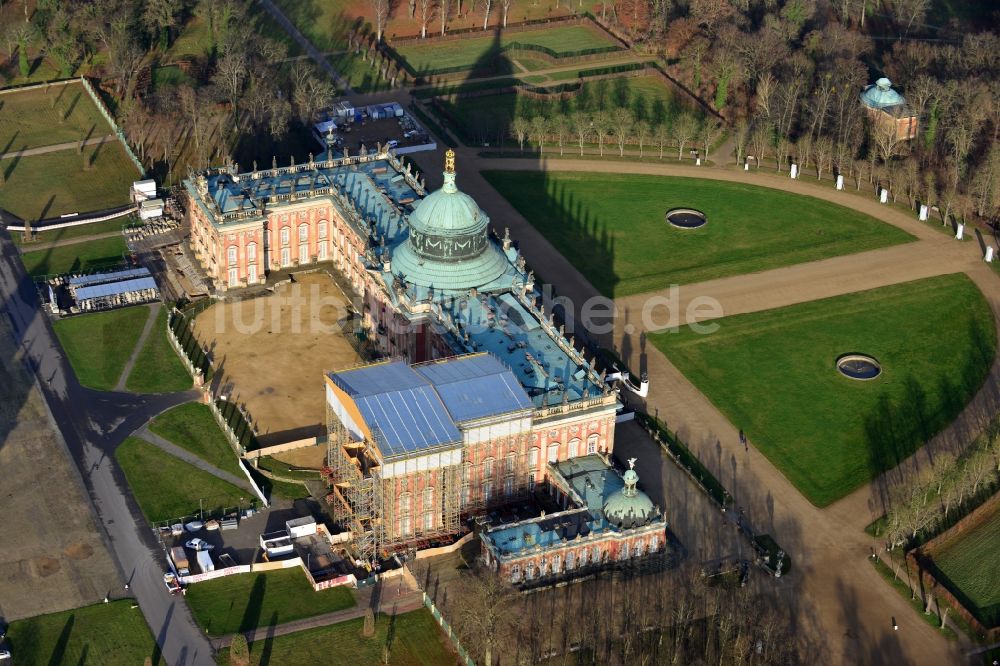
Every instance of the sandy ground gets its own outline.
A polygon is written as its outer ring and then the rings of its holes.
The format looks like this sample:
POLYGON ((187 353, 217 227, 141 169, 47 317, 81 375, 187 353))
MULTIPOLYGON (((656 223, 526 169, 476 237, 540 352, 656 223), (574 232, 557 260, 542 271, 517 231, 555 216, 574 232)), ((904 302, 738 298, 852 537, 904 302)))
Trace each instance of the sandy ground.
POLYGON ((69 609, 100 601, 107 593, 118 591, 119 578, 111 558, 97 530, 86 493, 66 450, 50 424, 41 395, 22 365, 21 354, 15 348, 5 316, 0 321, 0 462, 4 536, 0 551, 0 616, 10 620, 69 609))
POLYGON ((198 338, 210 348, 223 379, 223 393, 238 401, 245 403, 262 436, 262 443, 270 444, 315 434, 322 429, 325 417, 323 373, 356 365, 362 360, 345 337, 337 322, 346 316, 346 298, 326 273, 297 275, 295 283, 282 285, 274 293, 236 302, 229 301, 217 303, 198 316, 194 325, 198 338))
POLYGON ((282 452, 274 455, 274 458, 291 466, 314 469, 320 469, 325 465, 326 453, 326 446, 314 446, 282 452))

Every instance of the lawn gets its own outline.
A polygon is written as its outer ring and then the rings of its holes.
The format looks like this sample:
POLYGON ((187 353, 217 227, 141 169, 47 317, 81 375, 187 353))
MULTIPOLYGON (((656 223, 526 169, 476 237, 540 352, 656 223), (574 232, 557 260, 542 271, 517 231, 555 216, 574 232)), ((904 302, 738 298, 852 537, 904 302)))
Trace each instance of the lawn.
MULTIPOLYGON (((510 124, 515 117, 532 118, 539 115, 550 119, 557 115, 568 116, 578 110, 588 112, 626 107, 632 111, 634 117, 655 125, 668 121, 686 108, 681 96, 657 76, 648 75, 633 77, 624 76, 612 79, 589 80, 583 83, 581 93, 562 101, 554 94, 552 100, 534 99, 513 92, 490 96, 455 99, 444 98, 440 101, 459 124, 458 128, 469 142, 480 143, 477 137, 486 136, 494 140, 498 130, 509 136, 510 124)), ((555 86, 564 76, 575 80, 580 70, 575 69, 568 72, 551 75, 555 86)), ((700 117, 703 113, 698 109, 690 108, 693 114, 700 117)), ((569 145, 574 145, 573 140, 570 136, 569 145)))
POLYGON ((91 145, 84 148, 83 155, 78 155, 75 149, 62 150, 57 152, 0 160, 0 168, 6 169, 6 183, 0 187, 0 206, 23 219, 32 220, 51 218, 70 213, 82 213, 106 209, 129 203, 128 195, 131 185, 140 175, 117 139, 111 139, 102 145, 91 145), (84 169, 84 157, 92 160, 88 169, 84 169))
POLYGON ((947 585, 980 620, 987 627, 1000 626, 1000 577, 997 573, 1000 569, 1000 510, 995 510, 991 516, 972 529, 960 535, 932 553, 933 562, 947 585))
MULTIPOLYGON (((0 94, 0 115, 4 120, 0 125, 0 154, 19 151, 25 149, 77 141, 83 138, 92 138, 110 135, 113 131, 80 83, 74 82, 64 85, 56 85, 0 94)), ((9 159, 1 162, 9 167, 9 159)))
POLYGON ((330 588, 317 592, 313 590, 300 567, 294 567, 265 573, 234 575, 195 584, 189 587, 186 598, 196 621, 211 636, 221 636, 333 612, 353 607, 355 602, 350 589, 342 586, 330 588))
MULTIPOLYGON (((332 645, 343 655, 350 655, 350 662, 359 666, 384 663, 384 649, 390 636, 388 665, 393 666, 434 666, 457 663, 457 657, 450 649, 440 629, 428 610, 422 609, 395 616, 377 615, 375 635, 370 638, 362 637, 363 619, 356 619, 324 627, 297 632, 293 634, 251 644, 251 657, 258 657, 265 653, 270 655, 270 663, 285 666, 308 666, 329 663, 332 645)), ((229 666, 228 649, 218 654, 218 663, 222 666, 229 666)))
POLYGON ((201 507, 207 514, 221 509, 238 507, 249 492, 220 479, 170 455, 153 445, 135 437, 129 437, 116 449, 115 456, 125 475, 134 496, 148 522, 153 523, 197 514, 201 507))
MULTIPOLYGON (((41 666, 59 664, 73 664, 79 666, 138 666, 146 659, 159 656, 154 640, 139 608, 132 608, 131 600, 120 600, 11 622, 7 635, 8 646, 18 666, 41 666)), ((157 665, 165 663, 161 658, 156 660, 157 665)))
POLYGON ((968 278, 958 273, 762 312, 723 318, 716 333, 700 334, 689 328, 649 335, 650 339, 734 425, 746 431, 752 447, 761 452, 816 506, 827 506, 906 458, 956 417, 983 382, 997 350, 992 314, 983 296, 968 278), (884 371, 874 381, 854 381, 840 375, 834 366, 839 355, 857 351, 877 358, 884 371))
POLYGON ((239 467, 236 454, 224 436, 208 406, 198 403, 185 403, 169 410, 154 418, 148 428, 154 433, 185 449, 213 466, 242 478, 243 473, 239 467))
POLYGON ((67 245, 25 252, 21 257, 28 274, 34 277, 70 273, 84 272, 122 264, 127 247, 122 235, 67 245))
POLYGON ((431 43, 409 42, 399 46, 396 52, 418 73, 444 68, 461 67, 472 67, 478 63, 491 61, 500 54, 500 49, 513 43, 539 46, 550 49, 558 54, 572 53, 580 50, 616 46, 614 42, 596 29, 586 25, 571 25, 505 34, 499 38, 489 33, 481 37, 470 37, 452 41, 431 43))
POLYGON ((54 321, 53 327, 80 383, 85 386, 100 390, 113 390, 123 370, 136 345, 149 314, 149 306, 136 306, 103 312, 80 315, 54 321))
POLYGON ((192 387, 192 379, 168 340, 166 331, 168 312, 168 306, 162 306, 152 329, 142 348, 128 377, 125 386, 127 390, 139 393, 161 393, 187 390, 192 387))
POLYGON ((909 234, 865 215, 826 201, 767 188, 708 180, 637 175, 613 175, 578 173, 483 172, 488 181, 518 209, 604 296, 619 297, 717 278, 748 273, 879 248, 912 240, 909 234), (664 222, 667 208, 691 206, 705 212, 709 224, 695 230, 679 230, 664 222))

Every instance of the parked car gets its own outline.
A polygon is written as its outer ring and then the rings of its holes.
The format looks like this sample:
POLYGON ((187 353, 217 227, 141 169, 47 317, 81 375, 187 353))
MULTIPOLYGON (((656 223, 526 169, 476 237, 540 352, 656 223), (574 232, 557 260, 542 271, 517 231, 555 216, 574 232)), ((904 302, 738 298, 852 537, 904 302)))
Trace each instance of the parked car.
POLYGON ((193 550, 198 551, 206 551, 210 550, 214 548, 214 546, 204 541, 203 539, 195 537, 187 541, 185 545, 193 550))

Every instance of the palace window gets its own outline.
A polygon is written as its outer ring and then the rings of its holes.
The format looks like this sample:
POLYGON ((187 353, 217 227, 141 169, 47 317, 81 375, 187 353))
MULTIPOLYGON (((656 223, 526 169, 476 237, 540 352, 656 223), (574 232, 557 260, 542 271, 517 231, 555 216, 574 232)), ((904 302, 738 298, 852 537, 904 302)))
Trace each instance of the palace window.
POLYGON ((512 452, 506 456, 505 461, 505 472, 509 474, 514 472, 515 464, 515 454, 512 452))
POLYGON ((562 570, 562 561, 561 556, 557 554, 553 557, 552 564, 552 569, 554 574, 559 574, 562 570))
POLYGON ((491 500, 493 493, 493 482, 488 482, 483 485, 483 499, 484 503, 488 504, 491 500))
POLYGON ((554 443, 551 443, 548 447, 548 462, 556 462, 558 459, 559 445, 558 441, 554 443))
POLYGON ((402 535, 410 535, 412 532, 412 524, 410 516, 403 516, 400 520, 400 531, 402 535))
POLYGON ((230 268, 228 271, 228 282, 230 287, 234 287, 238 286, 238 268, 230 268))
POLYGON ((286 226, 281 228, 280 233, 280 241, 282 246, 288 245, 290 241, 290 234, 289 227, 286 226))
POLYGON ((401 515, 408 515, 411 511, 411 495, 408 493, 401 493, 398 498, 398 510, 401 515))
POLYGON ((251 264, 248 268, 248 283, 256 283, 258 280, 258 276, 257 267, 255 264, 251 264))
POLYGON ((532 580, 535 575, 535 566, 533 562, 528 562, 525 568, 525 580, 532 580))
POLYGON ((539 461, 539 448, 534 447, 529 450, 529 466, 532 468, 537 468, 539 461))
POLYGON ((463 507, 468 506, 471 502, 471 488, 468 484, 464 484, 462 488, 461 502, 463 507))
POLYGON ((642 541, 638 541, 634 544, 633 551, 633 557, 641 557, 644 553, 644 545, 642 541))
POLYGON ((252 242, 247 245, 246 249, 247 257, 248 262, 254 263, 257 259, 257 244, 252 242))
POLYGON ((308 224, 301 224, 298 228, 298 236, 300 242, 304 242, 308 241, 309 237, 309 228, 308 224))
POLYGON ((434 513, 429 511, 424 514, 423 527, 424 530, 430 530, 434 528, 434 513))
POLYGON ((589 437, 587 446, 587 450, 588 454, 593 454, 597 452, 598 435, 594 434, 589 437))
POLYGON ((322 221, 318 223, 318 237, 321 239, 327 239, 327 230, 328 226, 326 221, 322 221))
POLYGON ((571 458, 577 457, 579 455, 579 451, 580 439, 572 439, 569 443, 568 457, 571 458))
POLYGON ((484 477, 492 477, 494 473, 494 459, 489 458, 484 461, 484 477))
POLYGON ((504 480, 504 493, 505 497, 511 497, 514 493, 514 479, 511 477, 509 477, 504 480))
POLYGON ((532 490, 536 483, 536 475, 533 471, 528 474, 528 485, 530 490, 532 490))
POLYGON ((472 465, 468 461, 463 464, 463 480, 468 483, 471 479, 471 473, 472 465))
POLYGON ((569 551, 566 556, 566 570, 572 570, 575 566, 576 555, 574 551, 569 551))
POLYGON ((228 264, 232 265, 237 263, 238 254, 238 250, 236 246, 230 246, 227 253, 228 255, 228 264))
POLYGON ((520 566, 517 564, 513 564, 510 571, 511 573, 511 581, 517 583, 520 579, 520 566))
POLYGON ((320 261, 325 261, 328 256, 327 242, 324 240, 318 244, 318 257, 320 261))
POLYGON ((583 567, 587 564, 588 556, 588 552, 586 548, 582 548, 579 553, 579 566, 583 567))
POLYGON ((424 490, 423 497, 423 508, 427 510, 433 507, 434 501, 434 487, 429 487, 424 490))

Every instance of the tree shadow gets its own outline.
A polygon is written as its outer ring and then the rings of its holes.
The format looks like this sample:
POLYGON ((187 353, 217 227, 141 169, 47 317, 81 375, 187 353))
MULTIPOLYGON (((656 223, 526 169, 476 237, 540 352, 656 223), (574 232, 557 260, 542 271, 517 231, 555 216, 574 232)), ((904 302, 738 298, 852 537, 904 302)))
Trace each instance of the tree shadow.
POLYGON ((275 636, 274 632, 278 621, 278 614, 276 610, 271 616, 268 625, 267 635, 266 635, 259 659, 257 661, 258 666, 268 666, 271 661, 273 649, 273 645, 275 636))
POLYGON ((75 615, 71 614, 67 619, 53 648, 52 653, 48 662, 49 666, 58 666, 64 663, 65 655, 75 622, 75 615))
POLYGON ((249 595, 246 607, 238 628, 238 632, 247 632, 256 629, 260 621, 266 589, 266 574, 261 574, 256 577, 249 595))

